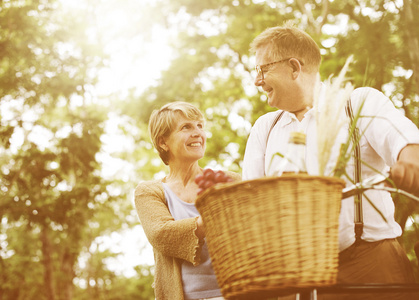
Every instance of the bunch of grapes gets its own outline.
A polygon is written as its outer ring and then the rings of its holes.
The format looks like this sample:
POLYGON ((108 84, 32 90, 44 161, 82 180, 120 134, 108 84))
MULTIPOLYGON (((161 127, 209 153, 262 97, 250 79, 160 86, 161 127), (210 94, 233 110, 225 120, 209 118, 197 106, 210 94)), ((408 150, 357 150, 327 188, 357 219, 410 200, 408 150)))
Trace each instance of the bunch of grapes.
POLYGON ((221 183, 230 182, 234 180, 222 171, 221 170, 215 171, 211 169, 204 169, 203 174, 197 175, 195 179, 195 183, 199 186, 198 195, 200 194, 206 189, 212 186, 217 183, 221 183))

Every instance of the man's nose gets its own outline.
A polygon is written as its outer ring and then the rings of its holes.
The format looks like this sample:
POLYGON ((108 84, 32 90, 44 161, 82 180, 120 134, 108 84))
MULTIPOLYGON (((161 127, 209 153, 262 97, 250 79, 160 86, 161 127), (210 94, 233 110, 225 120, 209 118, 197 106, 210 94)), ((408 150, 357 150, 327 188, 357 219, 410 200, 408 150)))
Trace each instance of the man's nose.
POLYGON ((254 81, 254 85, 257 86, 262 86, 264 84, 264 80, 263 80, 261 75, 257 75, 254 81))

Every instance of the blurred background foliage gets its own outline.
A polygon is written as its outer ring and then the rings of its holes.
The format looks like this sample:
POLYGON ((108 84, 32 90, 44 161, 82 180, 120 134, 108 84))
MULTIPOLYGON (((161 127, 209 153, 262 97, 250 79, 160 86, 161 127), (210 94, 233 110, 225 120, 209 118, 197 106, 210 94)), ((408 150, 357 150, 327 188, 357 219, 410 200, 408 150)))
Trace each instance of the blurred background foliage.
MULTIPOLYGON (((152 288, 153 264, 136 264, 131 275, 115 271, 108 262, 121 254, 103 246, 100 239, 132 229, 139 224, 132 206, 133 189, 138 182, 162 176, 167 171, 152 148, 147 131, 148 118, 152 110, 168 102, 179 100, 195 103, 207 116, 208 143, 207 154, 200 165, 240 172, 246 140, 251 126, 260 115, 273 109, 267 106, 266 97, 253 86, 254 58, 248 51, 249 42, 267 27, 279 25, 288 20, 293 20, 320 44, 323 57, 321 72, 322 79, 338 73, 348 56, 354 54, 355 61, 349 74, 355 86, 371 86, 383 91, 415 124, 419 125, 419 7, 417 0, 207 0, 203 1, 183 0, 125 1, 107 0, 1 0, 0 6, 0 300, 41 299, 53 300, 86 299, 154 299, 152 288), (161 41, 167 41, 171 57, 161 64, 146 64, 140 59, 148 49, 161 54, 161 41), (114 56, 123 53, 129 62, 122 73, 115 72, 113 68, 122 64, 114 56)), ((419 205, 407 199, 396 197, 396 218, 405 230, 400 240, 406 249, 419 279, 418 264, 413 251, 414 242, 419 241, 418 217, 419 205)), ((132 243, 131 247, 140 255, 144 244, 132 243)))

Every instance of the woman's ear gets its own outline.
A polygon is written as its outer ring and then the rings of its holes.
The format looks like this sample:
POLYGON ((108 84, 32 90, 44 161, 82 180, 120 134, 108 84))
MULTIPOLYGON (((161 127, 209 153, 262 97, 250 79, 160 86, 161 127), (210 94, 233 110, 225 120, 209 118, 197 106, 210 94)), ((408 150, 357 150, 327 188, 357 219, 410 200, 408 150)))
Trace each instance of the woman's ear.
POLYGON ((166 143, 165 139, 162 137, 160 137, 158 143, 160 148, 161 148, 165 151, 167 152, 169 149, 169 148, 166 143))

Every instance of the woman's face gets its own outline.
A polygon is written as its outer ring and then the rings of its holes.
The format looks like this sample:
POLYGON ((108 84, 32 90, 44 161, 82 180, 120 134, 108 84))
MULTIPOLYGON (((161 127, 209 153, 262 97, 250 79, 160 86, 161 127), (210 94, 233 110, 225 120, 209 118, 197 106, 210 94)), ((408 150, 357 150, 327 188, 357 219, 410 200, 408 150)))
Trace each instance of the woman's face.
POLYGON ((197 120, 190 120, 178 113, 173 130, 168 138, 164 139, 164 149, 169 152, 169 165, 177 161, 182 162, 192 162, 197 161, 204 156, 206 145, 206 135, 204 129, 204 125, 203 121, 197 120))

